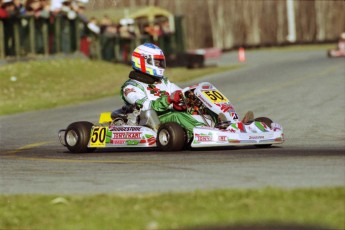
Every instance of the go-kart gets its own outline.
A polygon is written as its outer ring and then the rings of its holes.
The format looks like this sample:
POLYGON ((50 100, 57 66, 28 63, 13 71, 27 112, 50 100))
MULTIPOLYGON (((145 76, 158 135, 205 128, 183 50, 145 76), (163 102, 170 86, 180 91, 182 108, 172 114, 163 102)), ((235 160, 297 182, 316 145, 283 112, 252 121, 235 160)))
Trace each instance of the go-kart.
POLYGON ((180 103, 185 106, 185 112, 190 113, 193 118, 205 124, 204 126, 198 126, 194 127, 192 136, 187 134, 186 130, 179 124, 175 122, 160 123, 159 119, 156 112, 152 110, 142 111, 136 107, 125 106, 113 112, 106 112, 100 114, 99 124, 95 124, 85 121, 74 122, 65 129, 60 130, 58 134, 61 144, 67 147, 70 152, 75 153, 91 152, 97 149, 104 148, 129 148, 133 147, 146 148, 157 148, 163 151, 179 151, 188 148, 213 147, 238 146, 246 146, 251 145, 259 147, 268 147, 274 144, 280 144, 284 142, 284 136, 282 126, 266 117, 259 117, 244 123, 240 121, 239 117, 230 101, 214 86, 206 81, 183 89, 180 103), (218 120, 213 118, 218 116, 218 120))

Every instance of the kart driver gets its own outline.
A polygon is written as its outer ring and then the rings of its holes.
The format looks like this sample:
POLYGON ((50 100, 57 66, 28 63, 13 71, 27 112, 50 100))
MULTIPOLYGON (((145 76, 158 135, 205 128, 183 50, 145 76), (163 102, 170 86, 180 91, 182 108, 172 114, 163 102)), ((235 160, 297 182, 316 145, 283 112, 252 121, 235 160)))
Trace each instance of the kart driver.
POLYGON ((156 45, 150 43, 146 43, 137 47, 132 54, 132 67, 134 70, 130 72, 129 79, 121 86, 121 95, 126 105, 133 105, 143 111, 154 110, 157 114, 161 123, 171 122, 173 121, 179 123, 183 128, 187 130, 187 134, 190 138, 193 134, 193 128, 196 126, 204 126, 205 124, 194 119, 189 113, 185 112, 186 108, 185 106, 180 104, 182 93, 181 88, 175 84, 170 82, 164 75, 164 71, 166 67, 165 57, 163 51, 156 45))
MULTIPOLYGON (((150 43, 146 43, 137 47, 132 54, 132 65, 133 71, 130 72, 129 79, 122 85, 120 93, 126 105, 131 105, 143 111, 155 111, 158 117, 160 123, 173 122, 179 123, 186 131, 189 138, 193 137, 193 128, 196 126, 205 126, 205 124, 194 119, 191 114, 186 112, 186 106, 180 103, 181 102, 182 92, 180 87, 168 80, 164 75, 164 71, 166 67, 165 57, 163 51, 156 45, 150 43)), ((247 121, 252 120, 254 116, 250 110, 245 116, 242 122, 246 123, 247 121)), ((221 116, 218 116, 219 121, 224 121, 221 116)), ((136 116, 140 114, 137 112, 136 116)))

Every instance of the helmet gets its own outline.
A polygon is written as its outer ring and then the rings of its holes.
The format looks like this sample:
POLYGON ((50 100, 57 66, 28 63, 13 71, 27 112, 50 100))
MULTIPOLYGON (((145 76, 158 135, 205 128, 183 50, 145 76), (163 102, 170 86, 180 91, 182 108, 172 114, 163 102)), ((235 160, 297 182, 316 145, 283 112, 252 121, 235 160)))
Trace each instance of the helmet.
POLYGON ((164 71, 166 67, 165 57, 163 51, 157 46, 153 44, 149 43, 146 43, 139 46, 133 51, 132 56, 132 65, 133 69, 134 69, 160 79, 164 77, 164 71))

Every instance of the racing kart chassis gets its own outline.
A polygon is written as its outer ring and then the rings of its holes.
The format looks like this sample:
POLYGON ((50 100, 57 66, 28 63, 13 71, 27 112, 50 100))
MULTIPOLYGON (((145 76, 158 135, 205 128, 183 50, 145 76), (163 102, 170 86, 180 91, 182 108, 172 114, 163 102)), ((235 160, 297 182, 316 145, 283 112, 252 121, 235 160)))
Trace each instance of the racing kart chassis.
POLYGON ((186 130, 179 124, 175 122, 160 123, 157 114, 152 110, 141 111, 135 109, 129 110, 125 107, 112 113, 108 112, 102 113, 98 124, 93 124, 86 121, 81 121, 72 123, 65 129, 61 129, 58 134, 61 144, 67 147, 70 152, 77 153, 92 152, 97 149, 102 148, 157 148, 163 151, 179 151, 188 148, 239 146, 246 146, 251 145, 259 147, 268 147, 274 144, 280 144, 284 142, 284 136, 282 126, 266 117, 259 117, 245 123, 241 122, 230 101, 210 83, 204 82, 184 89, 181 103, 186 104, 187 112, 198 111, 193 113, 192 117, 206 125, 194 127, 192 137, 188 137, 186 130), (215 123, 209 113, 213 113, 222 118, 220 122, 215 123))

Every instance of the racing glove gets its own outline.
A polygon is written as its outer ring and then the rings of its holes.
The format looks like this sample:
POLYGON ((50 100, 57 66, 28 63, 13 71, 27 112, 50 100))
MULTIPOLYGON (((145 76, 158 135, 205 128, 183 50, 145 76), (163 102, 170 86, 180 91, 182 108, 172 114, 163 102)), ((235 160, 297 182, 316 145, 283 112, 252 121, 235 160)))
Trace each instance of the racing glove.
POLYGON ((178 103, 173 103, 173 106, 174 110, 180 111, 184 111, 188 108, 186 106, 181 104, 182 103, 176 104, 178 103))
POLYGON ((178 90, 172 93, 172 94, 168 96, 168 102, 173 104, 173 108, 178 111, 181 111, 186 110, 186 106, 184 104, 183 106, 182 95, 182 91, 180 90, 178 90))
POLYGON ((170 104, 172 103, 177 104, 181 101, 182 97, 182 92, 181 90, 177 90, 175 91, 168 96, 168 103, 170 104))

